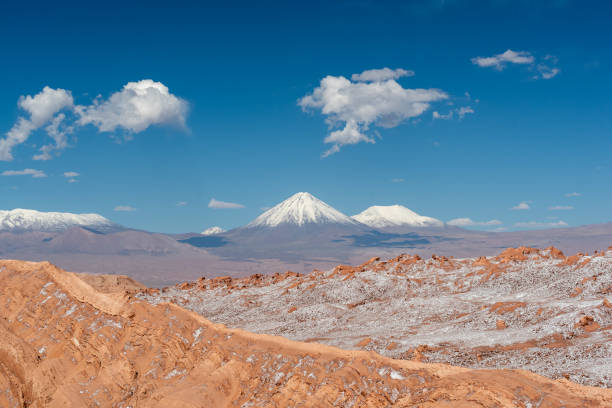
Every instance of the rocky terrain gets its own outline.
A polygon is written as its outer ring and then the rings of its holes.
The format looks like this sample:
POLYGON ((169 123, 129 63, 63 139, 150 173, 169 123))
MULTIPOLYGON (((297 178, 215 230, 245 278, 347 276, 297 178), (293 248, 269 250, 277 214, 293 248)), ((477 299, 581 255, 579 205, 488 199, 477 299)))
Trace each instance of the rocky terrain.
MULTIPOLYGON (((154 291, 124 277, 102 277, 88 278, 64 271, 46 262, 0 261, 0 406, 5 407, 281 407, 292 406, 315 407, 415 407, 454 406, 545 407, 612 406, 612 391, 576 384, 565 379, 553 380, 522 370, 479 370, 384 357, 374 351, 346 350, 313 342, 298 342, 280 337, 227 328, 173 303, 165 303, 154 291)), ((251 290, 269 288, 307 295, 306 288, 320 281, 345 281, 348 298, 353 293, 352 282, 364 282, 376 274, 392 276, 391 265, 411 267, 414 262, 401 258, 390 263, 373 262, 360 268, 340 268, 328 273, 317 272, 305 278, 291 274, 236 283, 228 279, 205 280, 206 285, 187 284, 178 294, 189 296, 218 292, 217 300, 223 299, 222 293, 242 295, 251 290)), ((606 312, 601 312, 577 328, 577 335, 604 332, 606 312)), ((589 297, 606 275, 602 275, 581 285, 582 292, 573 298, 589 297)), ((490 268, 476 278, 489 282, 504 276, 490 268)), ((378 301, 367 298, 363 303, 344 309, 353 311, 378 301)), ((375 325, 384 325, 394 319, 388 315, 380 315, 375 325)), ((318 325, 304 315, 302 325, 318 325)), ((252 300, 251 308, 261 314, 263 309, 252 300)), ((361 349, 378 341, 374 339, 356 346, 361 349)), ((286 309, 285 314, 299 316, 298 310, 286 309)), ((441 260, 435 260, 439 268, 445 268, 441 260)), ((398 282, 405 279, 398 270, 398 282)), ((513 323, 507 318, 510 329, 513 323)))
POLYGON ((586 385, 612 388, 612 249, 602 252, 569 256, 554 248, 543 249, 523 248, 503 250, 498 256, 456 259, 439 256, 423 259, 418 256, 404 255, 385 261, 375 258, 358 267, 340 266, 328 271, 317 271, 304 275, 290 272, 270 276, 256 275, 242 279, 226 277, 200 280, 158 290, 145 290, 138 296, 154 304, 169 301, 196 312, 213 321, 255 332, 283 336, 297 341, 322 343, 346 349, 370 350, 390 358, 444 363, 473 368, 504 369, 526 369, 552 379, 564 378, 586 385))

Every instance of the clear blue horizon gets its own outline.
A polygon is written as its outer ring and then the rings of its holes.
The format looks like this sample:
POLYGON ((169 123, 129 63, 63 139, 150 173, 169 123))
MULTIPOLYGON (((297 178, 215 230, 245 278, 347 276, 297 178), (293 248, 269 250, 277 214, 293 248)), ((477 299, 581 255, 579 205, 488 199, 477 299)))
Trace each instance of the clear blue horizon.
POLYGON ((164 232, 200 231, 215 225, 228 229, 248 223, 263 211, 299 191, 307 191, 350 216, 370 206, 398 204, 443 221, 469 217, 464 226, 488 230, 573 226, 611 221, 612 191, 607 186, 611 176, 612 129, 610 23, 612 5, 602 1, 460 1, 425 0, 409 2, 342 1, 338 2, 237 2, 195 5, 181 1, 168 8, 157 2, 54 3, 2 4, 0 16, 0 42, 3 52, 0 106, 0 209, 27 208, 43 211, 96 212, 128 227, 164 232))

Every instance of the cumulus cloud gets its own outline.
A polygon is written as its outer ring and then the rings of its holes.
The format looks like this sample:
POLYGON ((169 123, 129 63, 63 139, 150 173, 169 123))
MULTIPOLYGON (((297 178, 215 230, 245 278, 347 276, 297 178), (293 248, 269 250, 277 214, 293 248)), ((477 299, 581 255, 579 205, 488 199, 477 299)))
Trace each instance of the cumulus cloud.
POLYGON ((187 205, 188 203, 185 201, 180 201, 176 203, 177 208, 178 207, 182 207, 187 205))
POLYGON ((572 192, 570 193, 566 193, 565 196, 568 197, 577 197, 583 195, 580 193, 576 192, 572 192))
POLYGON ((208 206, 209 208, 220 209, 235 209, 244 208, 244 205, 236 203, 220 201, 213 198, 209 202, 208 206))
POLYGON ((147 79, 136 82, 128 82, 121 91, 114 93, 105 101, 97 99, 89 106, 78 106, 74 109, 79 117, 78 125, 93 124, 102 132, 112 132, 121 127, 129 132, 138 133, 143 131, 152 125, 165 124, 176 124, 184 126, 188 108, 187 102, 170 93, 168 87, 159 82, 147 79))
POLYGON ((478 222, 473 220, 469 218, 457 218, 447 222, 448 225, 460 227, 479 226, 492 226, 501 225, 502 223, 500 220, 494 219, 487 221, 478 222))
POLYGON ((342 146, 360 143, 374 143, 374 139, 366 134, 371 125, 387 128, 395 127, 407 119, 417 117, 430 108, 431 103, 449 98, 446 93, 437 89, 405 89, 395 80, 400 77, 411 75, 411 71, 384 69, 370 70, 352 76, 350 80, 342 76, 326 76, 312 92, 298 100, 298 105, 305 111, 310 109, 319 110, 326 116, 326 122, 332 130, 324 140, 325 143, 332 144, 331 148, 324 153, 324 157, 339 151, 342 146))
POLYGON ((554 222, 538 222, 534 221, 524 222, 518 222, 513 225, 520 228, 532 228, 563 227, 568 226, 568 224, 561 220, 560 221, 554 222))
POLYGON ((527 65, 531 70, 536 72, 532 79, 551 79, 560 73, 560 69, 556 67, 558 60, 555 56, 547 55, 542 58, 538 62, 530 52, 524 51, 515 51, 508 49, 503 53, 488 57, 475 57, 471 59, 472 63, 481 67, 491 67, 499 71, 501 71, 511 64, 527 65))
POLYGON ((481 67, 492 67, 501 71, 510 63, 515 64, 534 64, 535 58, 529 52, 523 51, 514 51, 509 49, 504 52, 490 57, 475 57, 471 59, 472 63, 481 67))
POLYGON ((405 181, 405 179, 401 178, 395 178, 391 179, 391 182, 396 183, 400 183, 405 181))
POLYGON ((549 207, 549 210, 562 210, 560 211, 567 210, 572 210, 575 208, 572 206, 563 206, 559 205, 557 206, 553 206, 549 207))
POLYGON ((53 158, 53 153, 60 152, 69 146, 68 137, 80 126, 91 124, 101 132, 111 132, 121 129, 127 132, 126 139, 130 138, 132 134, 142 132, 152 125, 175 124, 184 127, 188 108, 187 102, 169 92, 168 88, 159 82, 147 79, 136 82, 128 82, 121 91, 113 93, 106 101, 97 96, 90 105, 75 105, 70 90, 56 89, 45 86, 41 92, 33 96, 21 96, 18 101, 18 106, 28 115, 19 117, 13 126, 0 141, 0 160, 9 161, 13 159, 13 148, 26 142, 33 132, 44 127, 44 131, 53 141, 39 148, 39 153, 33 156, 33 160, 48 160, 53 158))
MULTIPOLYGON (((41 92, 33 96, 29 95, 20 97, 17 106, 29 114, 29 118, 23 117, 19 117, 13 126, 0 141, 0 160, 9 161, 13 159, 12 150, 14 147, 27 141, 32 132, 40 128, 48 123, 53 119, 54 123, 58 120, 53 118, 60 110, 74 106, 71 92, 63 89, 55 89, 45 86, 41 92)), ((48 129, 52 131, 55 129, 53 122, 48 129)), ((63 116, 59 121, 63 121, 63 116)))
POLYGON ((511 210, 529 210, 530 208, 530 206, 528 202, 522 201, 524 202, 521 202, 515 206, 511 207, 511 210))
POLYGON ((34 169, 26 168, 28 169, 20 170, 9 170, 3 171, 0 175, 5 176, 30 176, 34 178, 43 178, 48 176, 43 172, 44 171, 34 169))
POLYGON ((123 212, 131 212, 136 211, 136 208, 133 207, 128 205, 117 205, 119 206, 114 207, 114 211, 123 212))

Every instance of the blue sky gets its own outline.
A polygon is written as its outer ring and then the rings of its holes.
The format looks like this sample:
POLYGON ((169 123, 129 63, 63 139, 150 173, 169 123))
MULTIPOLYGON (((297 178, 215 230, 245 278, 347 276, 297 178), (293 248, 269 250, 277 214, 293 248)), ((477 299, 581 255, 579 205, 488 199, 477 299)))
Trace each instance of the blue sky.
POLYGON ((29 208, 45 211, 96 212, 127 226, 165 232, 199 231, 213 225, 229 228, 245 224, 269 207, 298 191, 308 191, 350 216, 372 205, 402 204, 419 213, 445 220, 468 218, 477 223, 500 221, 473 228, 510 230, 565 223, 571 226, 609 221, 612 202, 610 154, 612 150, 612 54, 610 49, 612 6, 603 1, 422 1, 406 2, 344 1, 332 2, 229 2, 208 4, 137 2, 90 5, 65 2, 0 6, 0 43, 3 59, 0 69, 0 141, 23 120, 35 128, 22 143, 14 144, 0 166, 0 209, 29 208), (146 79, 154 80, 154 91, 138 101, 151 105, 141 117, 130 117, 131 88, 147 87, 146 79), (59 149, 48 149, 48 160, 40 160, 41 146, 55 145, 48 128, 59 115, 63 115, 58 131, 67 138, 59 149), (28 102, 46 87, 54 91, 55 105, 38 109, 41 98, 28 102), (384 68, 403 71, 374 71, 378 80, 352 80, 351 75, 384 68), (241 204, 243 208, 208 208, 211 199, 241 204), (340 91, 321 82, 327 75, 345 83, 340 91), (328 92, 309 104, 298 102, 318 89, 328 92), (337 143, 323 143, 330 133, 344 130, 337 143), (326 157, 321 156, 336 144, 340 150, 326 157), (413 89, 422 89, 422 101, 413 95, 413 89), (338 96, 344 98, 342 109, 335 109, 338 96), (78 172, 77 177, 64 177, 65 172, 78 172), (474 112, 459 115, 461 107, 474 112))

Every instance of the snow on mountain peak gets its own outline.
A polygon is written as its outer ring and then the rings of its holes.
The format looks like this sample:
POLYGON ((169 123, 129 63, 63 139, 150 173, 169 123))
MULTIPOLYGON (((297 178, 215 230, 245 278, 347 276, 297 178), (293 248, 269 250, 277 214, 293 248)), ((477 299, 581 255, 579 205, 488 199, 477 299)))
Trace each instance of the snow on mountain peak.
POLYGON ((390 206, 373 206, 358 214, 353 216, 352 218, 362 223, 374 228, 396 227, 400 226, 423 227, 443 227, 443 222, 432 217, 422 216, 403 206, 399 205, 392 205, 390 206))
POLYGON ((86 227, 111 227, 116 225, 112 222, 99 214, 78 214, 55 212, 42 212, 34 210, 24 209, 14 209, 12 210, 0 210, 0 231, 26 231, 30 230, 39 231, 57 231, 66 229, 77 226, 86 227))
POLYGON ((218 226, 212 226, 214 227, 210 227, 201 232, 202 235, 214 235, 226 232, 224 229, 218 226))
POLYGON ((306 224, 330 224, 334 223, 355 225, 357 222, 307 192, 299 192, 265 212, 246 226, 249 227, 275 227, 284 224, 302 226, 306 224))

